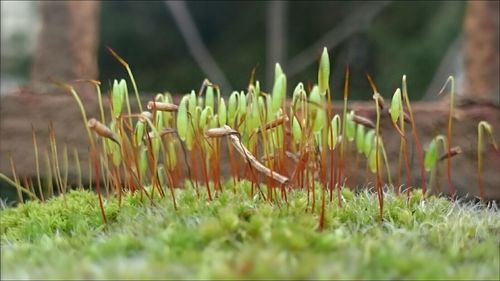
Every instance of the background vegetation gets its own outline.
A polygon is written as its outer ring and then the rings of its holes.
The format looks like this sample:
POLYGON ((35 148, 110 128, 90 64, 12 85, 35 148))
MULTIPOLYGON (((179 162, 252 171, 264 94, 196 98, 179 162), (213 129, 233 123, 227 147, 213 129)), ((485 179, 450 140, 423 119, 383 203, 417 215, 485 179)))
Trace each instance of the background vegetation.
MULTIPOLYGON (((383 93, 388 93, 400 83, 401 72, 412 78, 411 84, 416 100, 424 94, 442 57, 451 43, 461 33, 465 2, 431 1, 414 2, 406 1, 395 1, 387 6, 364 31, 353 35, 332 50, 332 82, 335 93, 339 93, 342 86, 343 73, 347 64, 351 67, 351 99, 371 99, 371 92, 363 72, 369 72, 374 76, 383 93)), ((138 2, 123 2, 107 1, 102 3, 100 40, 102 46, 113 46, 132 65, 143 90, 147 92, 155 92, 167 89, 173 92, 185 93, 206 78, 189 53, 184 42, 163 2, 154 2, 146 6, 138 2)), ((265 55, 266 2, 228 1, 186 2, 206 45, 234 87, 239 88, 246 85, 253 67, 257 65, 257 78, 265 82, 265 55)), ((290 1, 288 5, 286 55, 290 58, 296 55, 342 21, 361 5, 362 1, 347 2, 327 1, 290 1)), ((101 78, 107 79, 115 76, 122 71, 104 47, 99 47, 99 66, 101 78)), ((289 85, 295 85, 301 81, 315 81, 317 68, 314 63, 304 70, 289 78, 289 85)), ((268 80, 264 87, 269 90, 272 86, 268 80)), ((286 61, 280 63, 287 74, 286 61)))
MULTIPOLYGON (((332 84, 335 99, 339 97, 343 72, 348 64, 351 69, 351 99, 371 99, 371 93, 364 72, 369 72, 376 80, 382 93, 388 93, 398 85, 402 72, 412 78, 409 85, 414 91, 414 100, 423 96, 427 90, 442 58, 452 43, 461 33, 466 2, 440 1, 392 1, 360 32, 355 33, 330 50, 332 61, 332 84)), ((114 77, 122 76, 122 70, 105 49, 109 45, 126 58, 133 68, 142 91, 152 93, 167 90, 177 93, 184 93, 199 85, 205 77, 191 55, 166 5, 161 1, 152 1, 147 4, 135 1, 103 1, 101 5, 98 56, 99 79, 104 82, 114 77)), ((267 3, 246 1, 188 1, 187 5, 206 45, 234 88, 238 89, 246 85, 253 67, 257 66, 257 78, 264 83, 264 88, 270 90, 272 85, 266 79, 266 53, 267 3)), ((287 74, 287 61, 320 39, 325 34, 370 1, 288 1, 287 6, 284 51, 286 60, 279 62, 287 74)), ((21 81, 28 79, 31 65, 30 48, 19 56, 19 52, 11 52, 7 49, 23 50, 34 41, 22 37, 34 35, 25 28, 14 36, 2 39, 2 77, 20 77, 21 81)), ((289 85, 295 85, 300 81, 315 81, 316 72, 314 63, 304 70, 289 76, 289 85)), ((16 26, 30 26, 29 30, 36 30, 32 8, 23 8, 29 18, 17 20, 16 26)), ((229 94, 229 89, 225 89, 224 94, 229 94)), ((320 54, 320 47, 318 51, 316 62, 320 54)))

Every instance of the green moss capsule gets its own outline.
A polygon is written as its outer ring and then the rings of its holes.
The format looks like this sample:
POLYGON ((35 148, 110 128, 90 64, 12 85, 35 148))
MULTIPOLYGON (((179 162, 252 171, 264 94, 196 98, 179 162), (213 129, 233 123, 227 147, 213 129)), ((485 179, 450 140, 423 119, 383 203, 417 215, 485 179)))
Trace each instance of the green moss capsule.
POLYGON ((315 117, 313 125, 313 132, 316 133, 320 132, 323 128, 327 122, 326 119, 326 111, 323 109, 319 109, 315 117))
POLYGON ((211 107, 206 107, 206 108, 202 110, 199 121, 199 128, 203 130, 204 129, 206 129, 209 120, 212 116, 213 115, 211 107))
POLYGON ((374 141, 375 135, 375 131, 373 128, 366 133, 364 140, 364 147, 363 151, 366 157, 369 157, 370 152, 371 152, 374 141))
POLYGON ((220 102, 218 108, 218 114, 217 112, 219 124, 221 127, 227 124, 227 114, 226 105, 224 99, 220 99, 220 102))
POLYGON ((231 127, 234 126, 236 116, 238 108, 238 92, 234 91, 230 96, 228 102, 227 113, 227 117, 228 117, 227 121, 231 127))
POLYGON ((336 145, 337 145, 339 136, 340 135, 341 119, 340 117, 337 113, 332 119, 330 125, 328 136, 328 143, 329 147, 331 150, 335 149, 336 145))
POLYGON ((142 140, 144 136, 145 126, 144 122, 140 121, 139 120, 136 124, 134 131, 135 146, 136 145, 138 145, 142 143, 142 140))
POLYGON ((188 112, 191 114, 193 114, 197 105, 197 97, 194 90, 193 89, 189 95, 188 110, 188 112))
POLYGON ((282 75, 276 78, 275 79, 275 80, 272 93, 272 111, 273 113, 277 112, 279 108, 281 108, 284 102, 286 95, 286 75, 282 75))
POLYGON ((186 141, 187 132, 188 126, 188 110, 187 105, 189 97, 188 95, 187 95, 182 98, 178 108, 177 119, 177 131, 179 136, 182 141, 186 141))
POLYGON ((302 130, 299 122, 295 116, 293 116, 292 127, 292 137, 295 144, 299 144, 301 140, 302 136, 302 130))
POLYGON ((392 98, 391 105, 389 110, 391 117, 393 123, 396 123, 398 119, 399 119, 402 112, 402 107, 401 90, 398 88, 394 94, 392 98))
POLYGON ((364 143, 365 133, 365 128, 363 125, 359 124, 357 126, 356 135, 355 140, 356 138, 356 147, 359 154, 360 152, 360 154, 364 152, 364 147, 365 141, 364 143))
POLYGON ((205 103, 205 107, 208 107, 213 109, 215 108, 214 91, 213 87, 212 86, 208 86, 206 90, 205 103))
POLYGON ((147 151, 146 147, 142 146, 139 149, 139 158, 138 165, 139 175, 141 179, 144 179, 148 165, 147 151))
POLYGON ((122 88, 117 80, 114 80, 112 92, 111 96, 112 102, 112 113, 114 118, 118 118, 121 114, 123 108, 124 98, 125 98, 123 93, 122 88))
POLYGON ((169 141, 167 145, 167 162, 166 160, 167 167, 170 171, 174 170, 177 164, 177 160, 176 153, 175 144, 173 141, 169 141))
POLYGON ((324 96, 329 88, 330 65, 330 64, 327 47, 326 49, 326 46, 323 50, 320 60, 320 63, 318 73, 318 82, 319 90, 320 94, 324 96))
POLYGON ((424 163, 425 170, 428 172, 432 170, 435 166, 437 162, 438 156, 437 143, 436 139, 433 139, 430 143, 428 148, 425 154, 424 163))
POLYGON ((351 142, 354 141, 355 135, 355 127, 356 125, 354 121, 353 120, 353 112, 351 112, 347 115, 346 124, 346 129, 345 133, 346 133, 347 140, 351 142))
POLYGON ((309 101, 311 105, 311 109, 310 111, 313 116, 315 115, 318 109, 323 107, 323 99, 319 92, 319 90, 318 86, 315 85, 311 91, 309 97, 309 101))

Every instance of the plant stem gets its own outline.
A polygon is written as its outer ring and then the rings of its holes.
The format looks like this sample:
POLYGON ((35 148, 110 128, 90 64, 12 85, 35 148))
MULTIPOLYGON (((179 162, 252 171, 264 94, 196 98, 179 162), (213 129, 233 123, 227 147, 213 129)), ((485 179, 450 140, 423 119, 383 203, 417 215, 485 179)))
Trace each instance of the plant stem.
POLYGON ((451 181, 451 151, 452 129, 453 112, 454 104, 454 92, 455 94, 454 85, 454 80, 453 76, 450 76, 447 81, 445 85, 449 82, 451 83, 450 98, 449 105, 450 105, 448 122, 447 141, 447 145, 448 147, 447 152, 448 156, 447 163, 447 174, 449 190, 453 199, 455 199, 456 195, 455 189, 453 187, 451 181))
POLYGON ((427 193, 426 192, 426 186, 425 171, 424 164, 422 147, 417 133, 415 121, 411 107, 410 100, 407 92, 406 75, 404 75, 402 79, 403 84, 402 87, 402 91, 405 102, 409 112, 412 129, 413 138, 414 138, 417 151, 417 156, 418 154, 420 164, 420 168, 421 186, 423 194, 427 193))
POLYGON ((377 116, 376 121, 376 142, 375 146, 376 152, 375 150, 376 156, 376 186, 377 194, 379 202, 380 218, 381 222, 383 219, 383 204, 384 206, 383 197, 383 193, 381 185, 381 180, 379 164, 379 146, 380 138, 379 134, 380 124, 380 114, 379 99, 375 97, 376 107, 376 112, 377 116))
POLYGON ((128 63, 122 58, 112 49, 109 47, 107 47, 108 50, 126 69, 131 80, 134 90, 139 109, 142 113, 143 109, 140 101, 138 89, 133 75, 130 68, 128 63))
POLYGON ((45 202, 44 197, 42 189, 41 179, 40 177, 39 158, 38 148, 35 131, 33 125, 32 126, 32 133, 33 141, 35 156, 35 161, 37 177, 38 188, 39 190, 41 200, 45 202))
POLYGON ((345 166, 344 161, 344 149, 346 138, 345 131, 346 133, 346 127, 347 105, 348 96, 349 78, 349 69, 348 67, 345 74, 344 89, 343 97, 344 103, 343 109, 342 124, 342 135, 340 151, 340 160, 339 175, 337 179, 339 188, 340 190, 340 185, 342 180, 344 167, 345 166))

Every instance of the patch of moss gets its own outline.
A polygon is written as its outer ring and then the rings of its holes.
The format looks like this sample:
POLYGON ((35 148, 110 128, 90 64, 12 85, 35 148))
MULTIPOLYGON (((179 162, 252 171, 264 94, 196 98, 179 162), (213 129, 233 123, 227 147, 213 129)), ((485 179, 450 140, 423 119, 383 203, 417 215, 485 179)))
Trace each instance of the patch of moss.
POLYGON ((234 187, 229 184, 224 185, 225 191, 210 203, 202 191, 198 197, 192 188, 175 190, 179 210, 175 211, 169 197, 154 202, 141 201, 139 195, 125 195, 120 209, 115 199, 106 200, 106 210, 110 224, 103 226, 95 193, 78 190, 41 204, 33 202, 0 211, 1 217, 2 278, 20 278, 43 279, 53 278, 106 279, 145 278, 150 279, 237 278, 330 279, 337 278, 402 279, 442 278, 451 279, 499 279, 499 252, 500 215, 496 209, 431 197, 422 202, 422 194, 416 191, 409 202, 406 197, 387 193, 385 199, 384 223, 379 222, 376 194, 368 192, 354 193, 345 189, 343 194, 344 204, 340 209, 336 201, 327 204, 326 215, 327 223, 325 231, 318 231, 319 203, 313 213, 308 206, 306 191, 297 190, 289 193, 289 204, 270 203, 250 194, 250 184, 243 182, 234 187))

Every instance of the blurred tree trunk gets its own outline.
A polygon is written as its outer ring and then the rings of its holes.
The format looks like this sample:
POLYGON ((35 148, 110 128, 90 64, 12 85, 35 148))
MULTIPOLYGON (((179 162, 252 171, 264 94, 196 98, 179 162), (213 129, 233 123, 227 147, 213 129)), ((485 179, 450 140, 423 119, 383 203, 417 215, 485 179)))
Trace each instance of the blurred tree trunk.
POLYGON ((464 96, 470 100, 479 101, 487 101, 499 105, 499 80, 500 74, 499 67, 499 25, 500 1, 468 1, 464 25, 465 47, 464 61, 465 67, 464 96))
POLYGON ((272 1, 267 4, 267 39, 266 37, 267 51, 266 80, 267 87, 271 88, 274 80, 275 63, 279 63, 286 73, 286 29, 287 5, 288 5, 287 1, 272 1))
MULTIPOLYGON (((41 93, 60 91, 48 83, 50 77, 62 81, 67 81, 77 79, 98 79, 97 55, 99 11, 99 3, 95 1, 40 1, 39 6, 39 11, 41 18, 42 26, 38 36, 31 76, 31 86, 34 92, 41 93)), ((84 98, 93 98, 93 87, 87 84, 80 83, 74 86, 84 98)))

